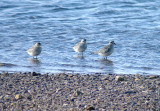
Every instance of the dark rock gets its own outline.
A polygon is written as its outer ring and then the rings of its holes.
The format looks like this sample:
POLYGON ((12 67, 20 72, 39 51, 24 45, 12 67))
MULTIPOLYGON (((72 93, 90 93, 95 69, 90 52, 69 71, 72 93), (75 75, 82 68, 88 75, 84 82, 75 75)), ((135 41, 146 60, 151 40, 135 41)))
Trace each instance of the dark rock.
POLYGON ((147 89, 151 90, 156 90, 158 88, 154 87, 151 87, 147 89))
POLYGON ((41 75, 41 74, 34 72, 32 72, 32 76, 37 76, 41 75))
POLYGON ((85 109, 88 110, 94 110, 96 109, 92 106, 89 106, 85 109))
POLYGON ((8 84, 9 89, 10 88, 13 88, 12 84, 8 84))
POLYGON ((117 81, 124 81, 124 77, 118 76, 116 76, 115 79, 117 81))
POLYGON ((32 96, 28 96, 27 98, 30 102, 32 100, 32 96))
POLYGON ((74 102, 76 98, 74 97, 72 97, 70 101, 73 102, 74 102))
POLYGON ((135 106, 136 104, 134 101, 131 105, 131 107, 135 106))
POLYGON ((78 91, 76 92, 77 96, 82 95, 84 94, 80 91, 78 91))
POLYGON ((150 79, 155 79, 159 78, 160 80, 160 76, 156 75, 153 75, 148 77, 150 79))
POLYGON ((135 94, 137 92, 135 91, 126 91, 125 94, 135 94))

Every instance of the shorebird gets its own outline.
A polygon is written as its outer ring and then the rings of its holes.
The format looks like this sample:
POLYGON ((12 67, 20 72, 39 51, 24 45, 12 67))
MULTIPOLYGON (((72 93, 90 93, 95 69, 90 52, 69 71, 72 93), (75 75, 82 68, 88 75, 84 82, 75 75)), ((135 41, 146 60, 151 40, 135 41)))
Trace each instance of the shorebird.
POLYGON ((114 49, 114 45, 115 45, 114 41, 110 41, 108 44, 108 45, 105 46, 99 50, 95 52, 93 52, 93 54, 97 54, 106 58, 104 59, 107 59, 107 56, 111 55, 113 53, 114 49))
POLYGON ((86 50, 87 46, 86 39, 82 39, 81 42, 78 43, 73 47, 74 51, 80 53, 78 52, 82 52, 82 54, 83 56, 83 52, 86 50))
POLYGON ((33 59, 35 55, 37 59, 37 56, 41 53, 42 49, 41 47, 41 43, 37 43, 34 45, 26 51, 29 55, 33 56, 33 59))

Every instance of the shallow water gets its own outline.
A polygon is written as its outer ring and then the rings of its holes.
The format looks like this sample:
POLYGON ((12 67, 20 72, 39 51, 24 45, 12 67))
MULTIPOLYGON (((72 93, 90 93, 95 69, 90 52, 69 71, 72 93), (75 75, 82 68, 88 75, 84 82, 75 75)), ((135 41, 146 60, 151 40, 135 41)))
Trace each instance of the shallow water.
POLYGON ((68 1, 64 0, 47 0, 43 1, 33 0, 1 0, 0 3, 0 64, 0 71, 8 71, 10 72, 15 71, 30 72, 34 71, 43 73, 50 72, 52 73, 57 72, 89 73, 109 73, 132 74, 138 73, 141 74, 160 74, 160 27, 160 1, 152 0, 113 0, 109 1, 105 0, 72 0, 68 1), (105 60, 100 56, 91 54, 91 52, 95 51, 107 44, 110 40, 114 40, 116 44, 114 53, 105 60), (87 38, 88 47, 83 57, 77 57, 77 53, 71 48, 83 38, 87 38), (41 42, 43 50, 40 56, 38 56, 38 60, 34 59, 24 51, 37 42, 41 42))

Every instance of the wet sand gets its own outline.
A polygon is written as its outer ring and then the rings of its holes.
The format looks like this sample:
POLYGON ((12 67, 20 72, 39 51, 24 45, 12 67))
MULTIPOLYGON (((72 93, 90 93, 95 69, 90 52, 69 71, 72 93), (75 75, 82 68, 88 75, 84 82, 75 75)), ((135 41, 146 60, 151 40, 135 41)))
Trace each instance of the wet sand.
POLYGON ((160 75, 138 75, 140 74, 132 75, 128 75, 108 74, 104 75, 96 74, 88 74, 84 75, 78 74, 41 74, 33 72, 31 73, 0 73, 0 107, 1 111, 61 111, 82 111, 86 110, 107 111, 156 111, 160 111, 160 100, 159 102, 160 96, 160 75))

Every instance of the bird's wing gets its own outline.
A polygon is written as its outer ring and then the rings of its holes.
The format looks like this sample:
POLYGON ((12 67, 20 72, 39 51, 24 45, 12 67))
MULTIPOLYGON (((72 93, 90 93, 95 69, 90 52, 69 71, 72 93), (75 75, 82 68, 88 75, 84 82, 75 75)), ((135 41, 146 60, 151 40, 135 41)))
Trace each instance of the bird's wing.
POLYGON ((111 51, 111 46, 109 45, 105 46, 104 47, 105 50, 103 51, 106 53, 111 51))
POLYGON ((110 50, 110 46, 109 45, 105 46, 96 52, 99 53, 105 53, 109 51, 110 50))
POLYGON ((82 43, 78 45, 80 46, 78 47, 83 48, 87 48, 87 44, 83 43, 82 43))
POLYGON ((33 51, 32 50, 36 47, 34 45, 28 49, 27 48, 27 52, 33 51))
POLYGON ((81 43, 80 42, 78 43, 74 46, 74 48, 79 47, 81 43))

